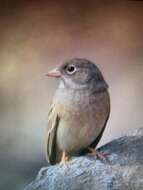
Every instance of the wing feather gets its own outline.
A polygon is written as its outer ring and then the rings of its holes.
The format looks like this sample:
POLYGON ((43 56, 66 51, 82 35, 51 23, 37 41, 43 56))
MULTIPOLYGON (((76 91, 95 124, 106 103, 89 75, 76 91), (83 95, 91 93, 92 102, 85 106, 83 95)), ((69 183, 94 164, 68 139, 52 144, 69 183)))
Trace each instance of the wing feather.
POLYGON ((48 128, 47 135, 46 150, 46 155, 47 159, 50 164, 55 164, 57 161, 57 153, 58 149, 57 151, 56 138, 57 130, 59 123, 60 119, 58 115, 55 111, 54 106, 52 106, 49 112, 48 119, 48 128))

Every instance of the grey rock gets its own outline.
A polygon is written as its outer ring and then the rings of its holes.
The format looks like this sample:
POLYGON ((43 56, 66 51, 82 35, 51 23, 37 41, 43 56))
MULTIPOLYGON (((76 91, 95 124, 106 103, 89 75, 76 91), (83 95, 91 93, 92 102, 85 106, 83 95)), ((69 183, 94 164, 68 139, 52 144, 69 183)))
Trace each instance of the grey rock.
POLYGON ((91 156, 73 157, 70 162, 66 165, 62 165, 58 164, 53 166, 49 166, 41 169, 36 179, 23 190, 143 190, 143 128, 139 129, 134 131, 120 138, 114 140, 98 149, 100 151, 106 155, 107 159, 105 160, 100 160, 95 157, 91 156))

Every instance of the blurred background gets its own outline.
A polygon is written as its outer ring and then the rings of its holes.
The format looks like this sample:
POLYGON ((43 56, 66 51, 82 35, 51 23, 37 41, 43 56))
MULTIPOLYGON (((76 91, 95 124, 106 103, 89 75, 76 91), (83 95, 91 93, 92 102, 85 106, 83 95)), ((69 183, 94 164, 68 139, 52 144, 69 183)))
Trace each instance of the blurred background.
POLYGON ((47 117, 52 98, 58 83, 56 80, 46 78, 45 75, 49 70, 68 59, 75 57, 86 58, 95 62, 101 70, 110 87, 111 101, 111 116, 100 144, 101 145, 124 134, 131 129, 143 127, 143 1, 121 1, 105 0, 101 1, 97 0, 81 1, 70 0, 52 1, 25 1, 14 0, 12 1, 0 1, 0 189, 7 190, 20 190, 33 179, 34 179, 40 167, 47 165, 44 153, 44 141, 47 124, 47 117))

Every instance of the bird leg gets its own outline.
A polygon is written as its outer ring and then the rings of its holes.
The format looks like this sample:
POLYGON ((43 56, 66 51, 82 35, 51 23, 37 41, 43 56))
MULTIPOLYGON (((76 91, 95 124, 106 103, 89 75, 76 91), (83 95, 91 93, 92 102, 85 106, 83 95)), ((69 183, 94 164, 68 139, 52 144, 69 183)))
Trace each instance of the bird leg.
POLYGON ((69 159, 65 151, 63 151, 61 159, 60 164, 65 164, 66 166, 66 162, 67 163, 69 159))
POLYGON ((104 160, 107 158, 104 156, 107 156, 102 153, 94 149, 95 148, 88 147, 88 150, 91 152, 87 154, 93 156, 97 156, 99 159, 104 160))

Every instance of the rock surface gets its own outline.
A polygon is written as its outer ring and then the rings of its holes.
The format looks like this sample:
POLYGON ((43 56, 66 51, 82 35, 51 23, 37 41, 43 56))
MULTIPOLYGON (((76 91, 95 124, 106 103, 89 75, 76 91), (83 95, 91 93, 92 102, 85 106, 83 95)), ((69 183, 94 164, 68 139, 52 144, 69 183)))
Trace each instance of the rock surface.
POLYGON ((100 160, 95 157, 91 156, 85 156, 73 158, 67 166, 58 164, 53 166, 49 166, 41 169, 36 179, 23 190, 143 190, 143 128, 142 128, 135 131, 131 132, 125 136, 114 140, 100 148, 98 150, 108 155, 106 160, 100 160))

